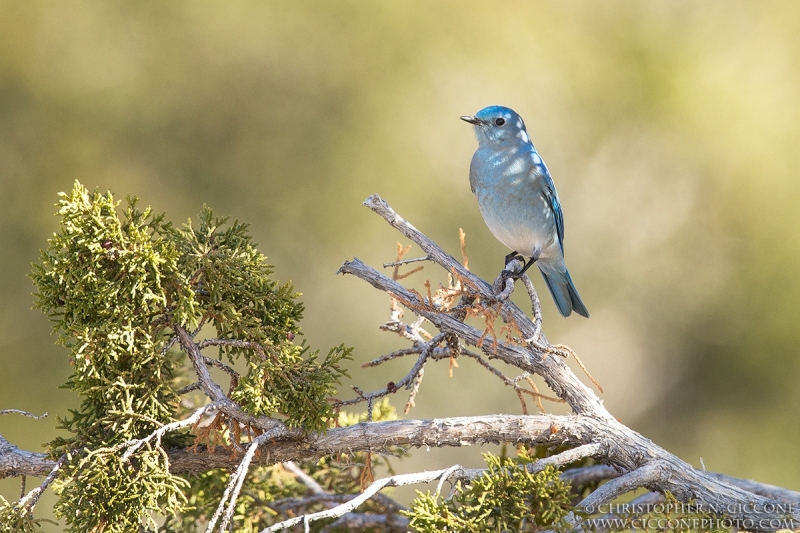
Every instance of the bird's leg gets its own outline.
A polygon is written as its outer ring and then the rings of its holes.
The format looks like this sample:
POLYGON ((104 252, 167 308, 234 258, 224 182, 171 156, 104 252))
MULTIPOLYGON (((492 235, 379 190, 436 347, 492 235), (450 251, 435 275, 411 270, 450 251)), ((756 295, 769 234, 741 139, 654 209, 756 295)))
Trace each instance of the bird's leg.
POLYGON ((522 278, 520 277, 537 261, 538 257, 535 256, 530 258, 530 260, 526 263, 522 269, 517 275, 518 278, 522 278))

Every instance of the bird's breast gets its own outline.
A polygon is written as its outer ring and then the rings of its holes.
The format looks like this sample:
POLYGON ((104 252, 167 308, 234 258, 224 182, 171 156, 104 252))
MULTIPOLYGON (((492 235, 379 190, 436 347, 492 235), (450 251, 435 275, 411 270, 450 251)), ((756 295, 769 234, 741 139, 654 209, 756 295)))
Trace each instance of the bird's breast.
POLYGON ((554 214, 544 191, 542 179, 533 170, 529 154, 512 154, 506 153, 482 158, 476 167, 474 157, 471 172, 471 181, 484 219, 491 232, 502 243, 513 250, 529 257, 533 255, 547 255, 557 240, 554 214))

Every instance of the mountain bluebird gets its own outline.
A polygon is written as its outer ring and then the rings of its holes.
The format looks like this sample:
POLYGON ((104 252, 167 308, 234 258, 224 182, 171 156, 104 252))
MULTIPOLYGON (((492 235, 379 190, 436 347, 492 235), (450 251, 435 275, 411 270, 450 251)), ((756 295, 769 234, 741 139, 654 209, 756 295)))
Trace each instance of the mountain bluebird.
POLYGON ((498 240, 513 251, 506 259, 507 263, 519 254, 531 258, 516 277, 521 276, 535 261, 561 314, 566 318, 573 311, 587 318, 589 314, 574 285, 564 262, 564 221, 556 189, 548 169, 531 142, 521 117, 511 109, 500 106, 491 106, 483 109, 474 116, 462 116, 461 119, 473 125, 479 146, 472 159, 470 169, 470 186, 477 198, 481 213, 489 229, 498 240))

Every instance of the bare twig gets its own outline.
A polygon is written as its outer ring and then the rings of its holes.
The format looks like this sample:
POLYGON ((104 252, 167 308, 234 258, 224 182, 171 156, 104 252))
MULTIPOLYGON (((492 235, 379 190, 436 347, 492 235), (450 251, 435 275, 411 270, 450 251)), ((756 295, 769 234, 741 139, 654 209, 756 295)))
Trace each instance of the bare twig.
POLYGON ((394 267, 403 265, 415 262, 425 261, 429 261, 431 259, 427 256, 423 256, 425 257, 420 257, 408 259, 401 260, 389 263, 384 263, 383 266, 385 268, 394 267))
POLYGON ((563 466, 590 457, 601 457, 605 456, 605 445, 598 442, 592 442, 592 443, 581 445, 554 455, 537 460, 532 466, 537 466, 537 471, 547 466, 563 466))
POLYGON ((214 401, 227 399, 227 397, 219 385, 214 382, 209 372, 205 358, 200 352, 198 344, 194 342, 193 338, 186 329, 176 324, 173 328, 177 335, 183 348, 189 356, 202 387, 203 391, 214 401))
MULTIPOLYGON (((179 338, 177 334, 170 336, 170 338, 164 346, 161 352, 161 356, 164 357, 169 350, 178 342, 179 338)), ((190 333, 190 337, 193 338, 197 335, 205 324, 207 319, 205 318, 200 321, 200 322, 196 328, 190 333)), ((170 321, 164 317, 163 323, 167 323, 170 321)))
POLYGON ((438 496, 441 492, 441 490, 444 484, 451 476, 457 472, 464 470, 462 466, 458 464, 456 464, 445 470, 443 474, 440 476, 435 493, 438 496))
MULTIPOLYGON (((537 460, 524 467, 529 473, 538 473, 548 466, 560 467, 590 457, 599 457, 604 451, 603 445, 596 443, 592 443, 583 445, 546 457, 537 460)), ((468 469, 460 468, 448 474, 448 478, 470 482, 486 473, 487 469, 468 469)), ((522 468, 519 465, 510 468, 522 468)))
POLYGON ((330 524, 326 525, 321 531, 321 533, 329 533, 335 531, 341 531, 344 527, 348 531, 362 531, 371 530, 388 531, 392 533, 407 533, 409 524, 408 519, 400 515, 379 515, 355 513, 347 513, 330 524))
POLYGON ((719 473, 707 472, 708 475, 723 482, 733 485, 750 492, 769 498, 794 505, 795 506, 800 506, 800 492, 795 491, 769 484, 758 482, 753 480, 737 478, 719 473))
POLYGON ((320 496, 329 496, 330 494, 326 491, 309 475, 297 466, 295 462, 291 461, 288 461, 281 464, 285 469, 291 473, 314 494, 320 496))
POLYGON ((422 346, 421 353, 417 361, 408 374, 392 387, 387 387, 371 393, 359 393, 359 397, 351 400, 341 401, 335 403, 339 406, 351 405, 376 399, 393 393, 403 387, 412 388, 426 361, 432 352, 445 338, 446 334, 440 333, 422 346))
POLYGON ((585 366, 574 350, 572 350, 569 346, 562 344, 550 345, 552 344, 543 345, 532 339, 525 339, 529 344, 545 352, 562 357, 566 360, 571 355, 583 372, 601 393, 604 392, 602 386, 598 383, 585 366))
POLYGON ((222 498, 214 514, 209 521, 206 529, 206 533, 211 533, 222 514, 222 519, 218 531, 222 533, 227 529, 233 514, 238 496, 247 474, 250 464, 257 449, 266 440, 262 434, 251 442, 244 457, 233 474, 231 476, 222 498), (228 504, 227 508, 224 507, 227 502, 228 504))
POLYGON ((28 417, 33 418, 37 420, 40 420, 48 416, 48 413, 46 412, 41 415, 37 415, 26 411, 15 409, 4 409, 0 411, 0 415, 11 414, 17 414, 28 417))
MULTIPOLYGON (((497 301, 507 300, 511 295, 515 287, 514 279, 504 276, 505 269, 498 276, 493 285, 493 290, 497 293, 495 297, 497 301)), ((521 269, 519 261, 515 260, 510 263, 513 269, 508 271, 517 271, 521 269)))
POLYGON ((331 509, 288 519, 263 529, 260 533, 268 533, 282 530, 297 524, 303 523, 306 532, 310 531, 310 523, 322 519, 340 517, 354 510, 384 488, 431 482, 453 472, 451 468, 441 470, 393 476, 376 480, 359 495, 345 503, 331 509))
POLYGON ((213 402, 195 410, 188 418, 164 425, 159 428, 146 437, 141 439, 134 439, 126 442, 118 446, 119 449, 127 448, 125 452, 122 456, 122 460, 127 460, 139 449, 143 446, 155 440, 157 446, 160 446, 161 439, 167 433, 195 425, 204 414, 217 409, 224 404, 221 402, 213 402))
MULTIPOLYGON (((416 345, 412 347, 394 351, 379 357, 371 361, 361 364, 362 368, 369 367, 378 366, 383 363, 398 357, 409 355, 420 354, 424 346, 416 345)), ((431 354, 431 358, 437 359, 436 354, 448 349, 444 348, 436 348, 431 354)), ((449 353, 444 357, 449 357, 449 353)))
POLYGON ((622 473, 612 467, 605 465, 591 465, 593 466, 582 467, 565 470, 561 475, 561 478, 569 482, 574 486, 583 485, 589 483, 603 481, 619 477, 622 473))
POLYGON ((28 512, 32 512, 41 495, 46 489, 55 479, 59 471, 67 460, 68 454, 64 454, 58 460, 55 465, 39 487, 32 490, 18 502, 19 507, 26 509, 28 512))
POLYGON ((250 445, 245 455, 233 477, 237 477, 235 485, 231 493, 228 507, 220 524, 219 532, 223 533, 226 529, 232 518, 238 496, 244 482, 251 461, 260 444, 265 440, 260 436, 255 439, 250 445))
POLYGON ((262 360, 267 360, 267 352, 264 346, 257 342, 234 339, 225 339, 213 338, 211 339, 205 339, 198 343, 197 345, 200 350, 210 347, 216 347, 220 346, 232 348, 239 348, 252 350, 258 354, 262 360))
POLYGON ((234 379, 238 380, 239 375, 233 368, 219 360, 205 356, 203 356, 203 360, 206 365, 217 367, 226 373, 234 379))
POLYGON ((542 329, 542 316, 540 300, 531 280, 530 279, 527 274, 523 274, 522 278, 521 278, 525 286, 532 304, 532 311, 534 322, 534 330, 532 338, 535 342, 542 342, 540 338, 542 329))
MULTIPOLYGON (((287 498, 271 502, 260 502, 278 512, 285 512, 292 510, 303 509, 315 504, 324 503, 330 508, 334 507, 338 504, 349 501, 359 494, 336 494, 326 493, 324 494, 314 494, 306 496, 302 498, 287 498)), ((407 509, 390 498, 379 493, 374 495, 373 500, 385 510, 389 512, 394 512, 407 509)))
MULTIPOLYGON (((430 339, 430 335, 421 328, 421 321, 416 321, 410 325, 407 325, 397 319, 391 319, 380 326, 381 330, 394 332, 416 344, 416 343, 423 344, 430 339)), ((393 299, 393 310, 396 304, 396 300, 393 299)), ((393 317, 400 314, 393 313, 393 317)), ((398 305, 397 309, 400 309, 398 305)))
POLYGON ((198 381, 184 387, 176 391, 176 394, 179 396, 186 394, 195 390, 198 390, 202 388, 202 384, 198 381))

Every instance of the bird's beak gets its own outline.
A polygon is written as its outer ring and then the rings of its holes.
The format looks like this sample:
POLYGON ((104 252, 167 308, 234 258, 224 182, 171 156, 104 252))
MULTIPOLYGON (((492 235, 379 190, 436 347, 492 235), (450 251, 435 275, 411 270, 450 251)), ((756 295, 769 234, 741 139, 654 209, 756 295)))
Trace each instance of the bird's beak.
POLYGON ((485 125, 484 121, 474 116, 461 116, 460 118, 466 122, 467 122, 474 125, 485 125))

